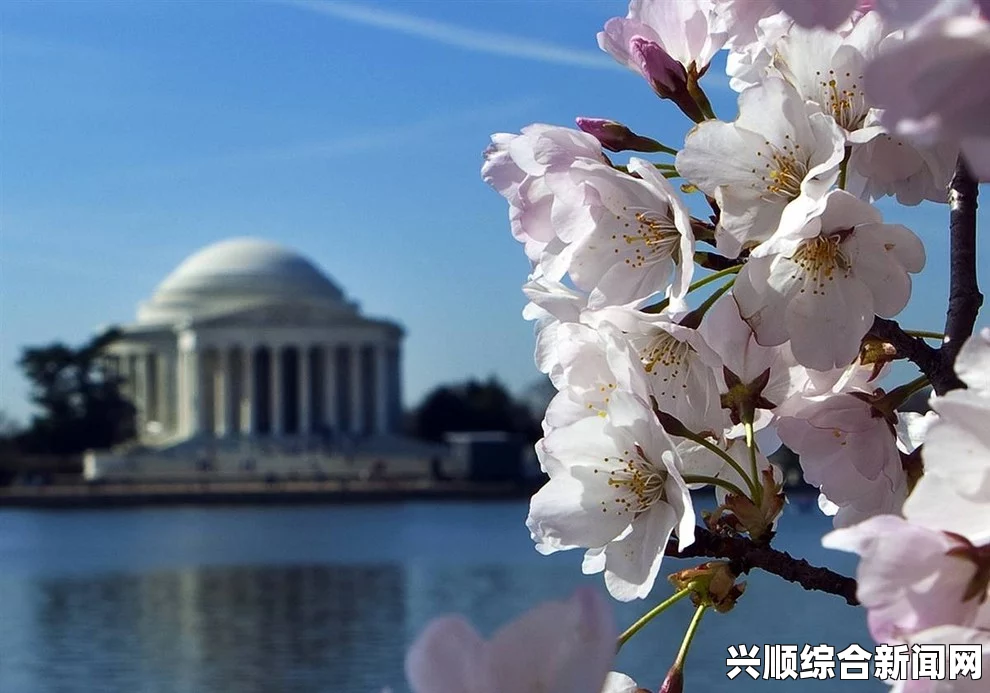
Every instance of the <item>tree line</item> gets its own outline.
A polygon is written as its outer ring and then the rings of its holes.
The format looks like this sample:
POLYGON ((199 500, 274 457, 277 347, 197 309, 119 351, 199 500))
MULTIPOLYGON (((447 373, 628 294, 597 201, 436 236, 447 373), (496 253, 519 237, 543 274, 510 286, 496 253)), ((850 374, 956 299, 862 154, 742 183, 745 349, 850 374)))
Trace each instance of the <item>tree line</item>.
MULTIPOLYGON (((107 449, 134 439, 137 434, 136 410, 121 391, 126 381, 107 369, 100 355, 122 335, 119 329, 111 328, 77 347, 60 342, 24 348, 17 364, 30 384, 30 398, 36 410, 27 424, 20 428, 0 411, 0 484, 4 481, 4 468, 9 481, 16 466, 10 460, 32 456, 77 458, 87 450, 107 449)), ((442 441, 446 432, 469 431, 505 431, 514 433, 528 442, 535 442, 541 435, 540 419, 553 390, 550 380, 540 379, 518 399, 494 376, 484 381, 470 379, 465 382, 440 385, 428 393, 419 404, 405 414, 403 424, 405 434, 425 440, 442 441)))

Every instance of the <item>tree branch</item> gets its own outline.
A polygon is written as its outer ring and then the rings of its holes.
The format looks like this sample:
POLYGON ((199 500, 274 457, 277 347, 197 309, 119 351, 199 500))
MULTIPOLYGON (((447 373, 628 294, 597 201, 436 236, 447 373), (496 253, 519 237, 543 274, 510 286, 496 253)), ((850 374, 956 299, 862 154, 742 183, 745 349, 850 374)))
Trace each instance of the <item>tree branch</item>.
POLYGON ((896 321, 883 318, 876 316, 869 334, 894 346, 899 356, 906 358, 916 365, 929 379, 933 384, 939 376, 940 362, 940 350, 930 346, 921 337, 914 337, 904 332, 896 321))
POLYGON ((752 568, 758 568, 800 585, 807 590, 824 592, 843 597, 847 603, 854 606, 859 604, 856 594, 857 584, 855 579, 841 575, 827 568, 813 566, 803 559, 797 559, 789 554, 766 545, 758 544, 747 538, 722 536, 701 527, 696 527, 694 543, 683 551, 678 551, 676 541, 669 541, 664 554, 678 558, 688 558, 701 557, 729 559, 732 568, 738 574, 748 573, 752 568))
POLYGON ((961 346, 972 333, 983 299, 978 286, 976 241, 978 184, 960 156, 949 189, 950 221, 950 284, 948 308, 944 332, 945 339, 940 351, 939 383, 932 379, 934 390, 940 395, 951 389, 966 387, 955 375, 953 367, 961 346))
POLYGON ((893 346, 899 356, 913 362, 929 380, 937 394, 941 395, 953 389, 965 387, 955 374, 954 365, 961 346, 972 333, 983 299, 978 287, 976 242, 978 185, 960 156, 949 189, 950 221, 950 290, 943 345, 938 349, 929 346, 923 339, 906 334, 895 321, 876 317, 868 334, 893 346))

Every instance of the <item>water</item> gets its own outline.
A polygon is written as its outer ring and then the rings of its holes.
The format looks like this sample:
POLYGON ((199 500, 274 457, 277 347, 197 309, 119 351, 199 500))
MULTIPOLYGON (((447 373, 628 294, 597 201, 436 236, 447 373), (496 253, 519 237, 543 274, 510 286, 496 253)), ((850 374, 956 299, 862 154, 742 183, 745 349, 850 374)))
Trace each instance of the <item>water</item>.
MULTIPOLYGON (((385 686, 406 693, 402 664, 405 648, 430 618, 452 611, 465 613, 484 635, 541 600, 565 596, 580 584, 603 588, 601 576, 582 576, 578 551, 544 557, 535 552, 524 525, 525 501, 338 506, 129 509, 90 511, 0 511, 0 693, 377 693, 385 686)), ((862 613, 833 595, 810 594, 771 575, 752 575, 748 591, 731 614, 706 614, 688 660, 687 691, 885 691, 880 682, 727 680, 725 662, 727 645, 775 643, 847 645, 854 641, 872 649, 862 613)), ((691 605, 681 602, 646 628, 621 651, 616 667, 655 691, 669 666, 691 614, 691 605)), ((853 557, 821 549, 818 540, 830 524, 814 510, 802 512, 792 505, 783 519, 778 547, 849 574, 855 567, 853 557)), ((615 605, 618 623, 623 628, 672 590, 659 581, 651 601, 615 605)), ((665 561, 662 575, 699 562, 665 561)))

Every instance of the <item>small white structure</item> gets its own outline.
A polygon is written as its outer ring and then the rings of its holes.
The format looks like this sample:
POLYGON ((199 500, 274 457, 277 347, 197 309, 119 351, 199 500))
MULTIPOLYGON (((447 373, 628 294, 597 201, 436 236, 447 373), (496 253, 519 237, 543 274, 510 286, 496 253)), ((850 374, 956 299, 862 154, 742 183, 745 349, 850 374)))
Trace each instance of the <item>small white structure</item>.
MULTIPOLYGON (((393 459, 405 450, 429 469, 429 460, 441 453, 438 448, 397 440, 401 414, 401 326, 391 321, 364 317, 331 280, 301 254, 261 239, 239 238, 212 244, 183 261, 139 308, 136 323, 123 327, 124 337, 110 346, 105 356, 109 370, 124 379, 124 394, 136 405, 139 447, 128 453, 87 454, 84 474, 91 479, 106 477, 111 470, 139 473, 145 466, 178 469, 190 464, 201 469, 243 468, 245 455, 274 460, 294 451, 320 449, 327 455, 361 456, 361 449, 376 455, 386 448, 393 459)), ((303 468, 314 467, 309 454, 303 468)))

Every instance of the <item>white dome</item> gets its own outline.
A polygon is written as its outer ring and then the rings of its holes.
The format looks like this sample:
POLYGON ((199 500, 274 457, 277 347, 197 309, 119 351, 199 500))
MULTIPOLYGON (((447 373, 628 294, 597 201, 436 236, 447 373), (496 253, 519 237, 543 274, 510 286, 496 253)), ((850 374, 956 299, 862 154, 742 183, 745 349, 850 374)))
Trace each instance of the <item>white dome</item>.
POLYGON ((162 281, 149 301, 139 308, 138 321, 144 323, 176 322, 183 319, 261 304, 293 302, 336 304, 345 307, 343 293, 326 275, 301 254, 272 242, 254 238, 235 238, 212 244, 190 256, 162 281))

